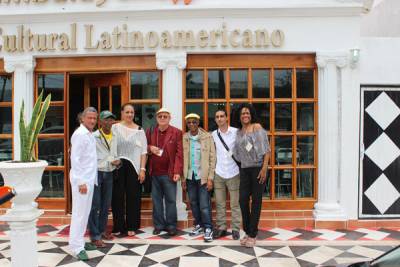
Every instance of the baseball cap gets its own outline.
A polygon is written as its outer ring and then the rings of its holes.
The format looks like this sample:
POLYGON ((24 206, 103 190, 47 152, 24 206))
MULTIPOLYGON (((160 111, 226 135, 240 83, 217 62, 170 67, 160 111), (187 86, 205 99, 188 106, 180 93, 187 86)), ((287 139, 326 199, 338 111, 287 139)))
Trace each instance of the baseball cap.
POLYGON ((108 110, 105 110, 101 112, 99 116, 100 119, 104 119, 111 118, 116 119, 116 117, 113 113, 108 110))

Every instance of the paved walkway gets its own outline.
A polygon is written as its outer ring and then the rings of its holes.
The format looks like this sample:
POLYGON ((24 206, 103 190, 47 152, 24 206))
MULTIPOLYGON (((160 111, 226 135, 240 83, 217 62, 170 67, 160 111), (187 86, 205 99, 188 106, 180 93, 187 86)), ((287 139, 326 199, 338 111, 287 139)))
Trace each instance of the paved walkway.
MULTIPOLYGON (((144 228, 134 237, 113 240, 107 243, 107 247, 87 253, 91 260, 85 263, 77 261, 70 253, 67 245, 69 226, 63 225, 43 225, 38 227, 38 236, 39 266, 111 266, 115 267, 150 266, 204 267, 225 266, 265 266, 278 267, 333 266, 337 264, 357 262, 375 258, 395 246, 400 244, 400 229, 366 229, 362 228, 351 230, 301 229, 287 229, 277 228, 260 230, 259 239, 256 247, 250 248, 241 247, 230 235, 210 243, 204 243, 202 237, 192 238, 188 236, 189 229, 180 230, 176 237, 170 238, 164 232, 157 236, 152 235, 152 228, 144 228)), ((10 247, 7 226, 3 225, 0 229, 0 266, 10 266, 10 247)))

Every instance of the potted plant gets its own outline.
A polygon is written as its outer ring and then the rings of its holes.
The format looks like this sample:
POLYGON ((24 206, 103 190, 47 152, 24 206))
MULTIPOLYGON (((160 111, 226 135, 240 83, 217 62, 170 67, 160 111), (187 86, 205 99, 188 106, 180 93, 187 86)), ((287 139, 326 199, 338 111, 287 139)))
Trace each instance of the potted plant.
POLYGON ((36 217, 40 213, 37 208, 37 204, 35 200, 40 193, 42 189, 41 179, 45 168, 48 164, 46 161, 36 160, 34 150, 37 141, 39 132, 42 128, 51 99, 51 95, 49 93, 42 105, 43 91, 39 96, 34 106, 31 119, 29 124, 25 121, 24 114, 24 102, 22 102, 19 121, 20 141, 20 161, 6 161, 0 162, 0 172, 3 177, 5 185, 12 187, 15 191, 16 195, 13 199, 11 209, 7 211, 6 215, 17 215, 25 218, 30 217, 36 217))

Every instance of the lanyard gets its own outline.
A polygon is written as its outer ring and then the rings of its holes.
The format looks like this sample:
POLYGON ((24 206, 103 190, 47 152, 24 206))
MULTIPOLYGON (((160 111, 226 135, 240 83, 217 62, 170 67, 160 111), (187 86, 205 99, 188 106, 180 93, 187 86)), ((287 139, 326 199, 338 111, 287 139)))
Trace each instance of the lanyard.
POLYGON ((106 144, 108 150, 110 151, 110 146, 106 138, 101 130, 99 130, 101 137, 103 137, 104 140, 106 144))

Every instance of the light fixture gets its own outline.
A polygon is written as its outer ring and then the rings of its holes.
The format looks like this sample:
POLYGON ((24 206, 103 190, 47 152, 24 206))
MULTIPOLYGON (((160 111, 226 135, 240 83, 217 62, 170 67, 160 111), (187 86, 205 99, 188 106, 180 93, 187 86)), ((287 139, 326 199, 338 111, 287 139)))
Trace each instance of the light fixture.
POLYGON ((352 48, 354 49, 350 49, 350 64, 351 68, 356 68, 360 58, 360 49, 358 48, 352 48))

